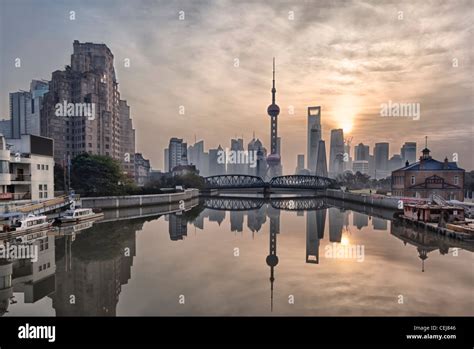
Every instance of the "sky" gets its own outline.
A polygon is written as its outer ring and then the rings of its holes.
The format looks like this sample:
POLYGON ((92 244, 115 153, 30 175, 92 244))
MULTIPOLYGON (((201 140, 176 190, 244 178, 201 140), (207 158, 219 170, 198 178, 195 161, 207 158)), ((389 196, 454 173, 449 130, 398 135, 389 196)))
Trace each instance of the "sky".
POLYGON ((306 153, 307 106, 321 106, 323 138, 329 151, 330 129, 344 128, 346 137, 353 146, 361 142, 373 148, 375 142, 390 142, 390 155, 399 153, 403 142, 416 141, 421 151, 426 137, 434 158, 456 160, 468 171, 474 168, 473 142, 474 128, 474 89, 473 48, 474 4, 473 0, 435 1, 336 1, 294 0, 217 1, 85 0, 0 0, 0 118, 9 118, 8 93, 21 89, 28 90, 31 79, 51 80, 51 73, 69 64, 73 41, 104 43, 113 51, 121 98, 128 100, 136 133, 136 149, 151 160, 154 169, 163 169, 163 151, 171 137, 184 138, 189 144, 204 139, 205 148, 230 147, 230 137, 243 137, 246 145, 255 133, 269 150, 270 121, 265 109, 271 102, 272 57, 276 59, 276 100, 281 109, 278 132, 282 139, 282 163, 285 174, 294 173, 297 155, 306 153), (382 104, 413 103, 420 108, 420 117, 381 116, 382 104), (21 58, 21 67, 15 67, 15 58, 21 58), (131 62, 129 67, 124 65, 126 58, 131 62), (71 21, 71 10, 76 17, 71 21))

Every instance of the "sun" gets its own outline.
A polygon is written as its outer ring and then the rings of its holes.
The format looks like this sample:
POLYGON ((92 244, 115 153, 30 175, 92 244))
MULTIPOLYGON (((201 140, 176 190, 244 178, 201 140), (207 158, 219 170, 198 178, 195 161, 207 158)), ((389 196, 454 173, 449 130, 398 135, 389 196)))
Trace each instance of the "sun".
POLYGON ((356 116, 358 108, 358 101, 356 97, 349 95, 345 95, 338 98, 335 104, 334 113, 335 120, 338 127, 343 129, 344 133, 350 133, 353 129, 356 116))

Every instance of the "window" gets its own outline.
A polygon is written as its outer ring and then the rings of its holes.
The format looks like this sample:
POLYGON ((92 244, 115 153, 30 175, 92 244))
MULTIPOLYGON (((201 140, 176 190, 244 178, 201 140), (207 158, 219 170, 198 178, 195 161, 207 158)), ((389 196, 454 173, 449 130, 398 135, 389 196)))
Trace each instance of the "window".
POLYGON ((0 163, 0 173, 10 173, 9 164, 9 162, 5 160, 1 160, 0 163))
POLYGON ((41 170, 45 170, 45 166, 43 163, 41 166, 41 170))
POLYGON ((45 165, 45 169, 48 170, 49 170, 49 165, 45 165))
POLYGON ((455 185, 459 185, 459 176, 454 176, 454 183, 455 185))
POLYGON ((414 185, 415 183, 415 176, 411 176, 411 185, 414 185))
POLYGON ((39 164, 37 164, 37 170, 40 170, 41 169, 41 165, 39 164))

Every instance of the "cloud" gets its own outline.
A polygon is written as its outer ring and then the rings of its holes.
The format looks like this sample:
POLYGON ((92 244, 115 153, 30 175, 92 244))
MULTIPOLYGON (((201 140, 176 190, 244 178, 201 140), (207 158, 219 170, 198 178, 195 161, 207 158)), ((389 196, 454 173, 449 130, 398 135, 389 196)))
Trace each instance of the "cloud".
POLYGON ((425 134, 429 135, 437 158, 447 153, 459 152, 463 167, 473 168, 471 136, 465 130, 472 130, 473 84, 471 47, 473 14, 471 1, 434 2, 386 1, 249 1, 245 2, 225 1, 74 1, 63 3, 45 0, 39 8, 31 0, 19 2, 8 0, 4 2, 3 30, 8 28, 8 39, 2 35, 2 58, 8 62, 18 55, 24 56, 25 66, 19 71, 6 64, 2 65, 1 112, 5 117, 8 112, 8 92, 27 87, 31 78, 49 78, 52 71, 63 68, 68 62, 73 39, 106 43, 114 54, 121 96, 129 102, 137 133, 137 148, 150 158, 154 167, 162 167, 163 149, 173 135, 192 141, 195 137, 205 139, 206 148, 229 144, 231 137, 244 135, 247 141, 254 131, 269 146, 269 119, 265 112, 270 100, 272 56, 277 60, 277 101, 282 110, 280 118, 284 170, 291 173, 296 165, 296 154, 306 152, 306 108, 311 105, 322 105, 323 136, 329 142, 330 128, 337 127, 348 115, 337 115, 341 98, 354 100, 354 142, 374 143, 378 141, 390 141, 395 152, 404 141, 423 141, 425 134), (417 102, 422 105, 422 118, 415 127, 404 120, 382 120, 377 114, 380 104, 388 101, 417 102), (66 16, 72 8, 77 12, 76 21, 70 22, 66 16), (131 68, 124 68, 123 58, 131 58, 131 68), (456 142, 445 142, 449 135, 459 135, 456 142), (178 115, 178 106, 185 106, 186 115, 178 115), (296 109, 296 115, 288 115, 290 105, 296 109), (185 21, 179 21, 179 11, 184 11, 185 21), (454 58, 460 64, 453 68, 454 58))

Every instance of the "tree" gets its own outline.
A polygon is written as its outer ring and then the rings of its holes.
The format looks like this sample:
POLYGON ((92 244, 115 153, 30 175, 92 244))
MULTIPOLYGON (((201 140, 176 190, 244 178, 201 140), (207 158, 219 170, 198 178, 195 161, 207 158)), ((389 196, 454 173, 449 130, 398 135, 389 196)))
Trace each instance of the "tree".
POLYGON ((134 183, 122 173, 119 162, 107 156, 95 155, 90 155, 87 153, 83 153, 72 159, 71 172, 71 185, 73 189, 82 195, 89 196, 106 196, 123 195, 134 189, 134 183))

